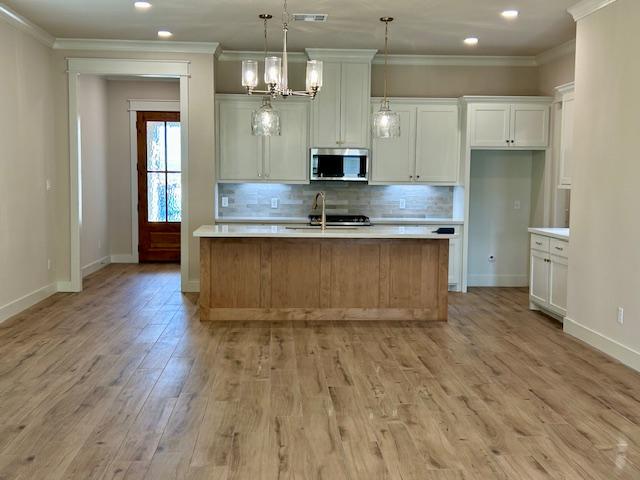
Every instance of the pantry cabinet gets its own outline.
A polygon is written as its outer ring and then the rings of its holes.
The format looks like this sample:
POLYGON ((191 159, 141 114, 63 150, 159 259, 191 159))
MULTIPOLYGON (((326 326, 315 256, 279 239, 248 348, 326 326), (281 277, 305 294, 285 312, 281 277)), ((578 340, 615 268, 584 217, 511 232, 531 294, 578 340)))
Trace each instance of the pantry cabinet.
POLYGON ((574 115, 575 97, 574 84, 572 83, 556 88, 560 99, 560 117, 559 160, 559 188, 571 188, 572 184, 573 139, 574 125, 574 115))
POLYGON ((309 59, 323 60, 323 87, 311 104, 311 142, 314 148, 367 148, 369 144, 370 119, 369 114, 371 75, 371 62, 376 52, 368 50, 353 50, 307 49, 309 59))
POLYGON ((558 317, 564 317, 567 312, 567 291, 568 273, 569 241, 537 234, 531 234, 530 273, 530 300, 532 308, 542 309, 558 317))
MULTIPOLYGON (((372 167, 371 183, 383 184, 404 183, 415 183, 449 185, 457 183, 459 178, 460 144, 460 132, 459 109, 457 100, 390 99, 390 108, 400 116, 400 137, 389 139, 372 139, 372 167)), ((380 99, 374 99, 371 104, 371 114, 380 108, 380 99)))
POLYGON ((529 101, 505 102, 498 98, 494 99, 484 98, 482 102, 474 101, 474 97, 464 97, 467 102, 468 131, 469 147, 474 148, 497 149, 517 148, 522 149, 546 149, 549 144, 550 99, 543 97, 532 97, 529 101))
POLYGON ((218 168, 218 182, 240 182, 244 181, 257 182, 308 183, 308 139, 309 113, 308 100, 290 99, 273 103, 274 108, 280 113, 282 132, 280 136, 265 137, 253 136, 250 129, 251 115, 261 104, 261 98, 241 95, 218 95, 216 105, 218 138, 217 142, 218 168))

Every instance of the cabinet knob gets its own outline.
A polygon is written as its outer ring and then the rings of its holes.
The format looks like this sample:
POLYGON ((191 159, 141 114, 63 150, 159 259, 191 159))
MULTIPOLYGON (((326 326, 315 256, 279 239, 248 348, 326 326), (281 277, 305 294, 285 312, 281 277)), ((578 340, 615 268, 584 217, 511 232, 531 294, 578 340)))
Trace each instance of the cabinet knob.
POLYGON ((508 145, 510 142, 510 140, 506 139, 508 140, 505 140, 508 145))
POLYGON ((413 175, 410 175, 409 178, 412 179, 413 179, 413 175))
POLYGON ((262 177, 262 174, 260 173, 258 173, 258 177, 262 177))
POLYGON ((420 175, 417 175, 416 178, 419 179, 420 177, 420 175))

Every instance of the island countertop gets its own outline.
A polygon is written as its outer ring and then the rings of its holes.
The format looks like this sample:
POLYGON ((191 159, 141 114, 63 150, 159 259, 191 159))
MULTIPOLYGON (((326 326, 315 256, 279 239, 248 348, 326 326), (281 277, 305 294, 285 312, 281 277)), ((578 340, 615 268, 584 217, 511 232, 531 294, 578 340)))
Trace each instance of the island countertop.
POLYGON ((286 225, 242 224, 227 224, 204 225, 195 230, 193 236, 201 238, 330 238, 353 239, 433 239, 448 240, 458 238, 458 234, 440 234, 434 233, 435 227, 428 225, 377 225, 357 227, 330 226, 324 231, 316 226, 290 224, 286 225))

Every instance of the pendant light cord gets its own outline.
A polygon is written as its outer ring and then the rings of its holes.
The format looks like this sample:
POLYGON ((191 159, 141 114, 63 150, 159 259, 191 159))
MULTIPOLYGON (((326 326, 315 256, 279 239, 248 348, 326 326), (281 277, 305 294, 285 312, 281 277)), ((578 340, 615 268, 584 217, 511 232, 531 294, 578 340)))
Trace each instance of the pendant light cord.
POLYGON ((387 69, 388 61, 388 21, 385 21, 385 41, 384 64, 384 101, 386 105, 387 99, 387 88, 388 80, 387 73, 388 67, 387 69))
POLYGON ((267 27, 268 17, 265 16, 264 19, 264 40, 265 58, 268 54, 268 44, 267 27))

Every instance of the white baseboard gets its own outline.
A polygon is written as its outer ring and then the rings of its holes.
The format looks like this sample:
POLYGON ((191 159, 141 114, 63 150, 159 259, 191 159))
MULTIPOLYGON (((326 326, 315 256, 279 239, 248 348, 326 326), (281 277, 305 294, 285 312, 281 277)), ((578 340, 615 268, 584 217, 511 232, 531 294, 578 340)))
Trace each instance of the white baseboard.
POLYGON ((56 293, 56 283, 52 283, 43 287, 13 301, 3 306, 0 306, 0 323, 30 307, 56 293))
POLYGON ((527 287, 529 284, 529 279, 528 275, 511 275, 507 274, 499 275, 468 274, 468 287, 527 287))
POLYGON ((640 352, 639 352, 597 332, 565 316, 563 330, 567 333, 579 339, 612 357, 629 367, 640 372, 640 352))
POLYGON ((77 292, 77 290, 72 287, 72 283, 69 281, 57 281, 56 286, 57 292, 77 292))
POLYGON ((126 254, 119 254, 115 255, 111 255, 110 258, 110 262, 113 263, 131 264, 135 264, 139 263, 139 259, 138 256, 134 255, 126 254))
POLYGON ((200 284, 199 280, 188 280, 182 287, 182 292, 187 293, 199 293, 200 291, 200 284))
POLYGON ((99 259, 95 261, 90 263, 82 268, 82 279, 89 275, 96 272, 110 264, 110 259, 109 255, 99 259))

